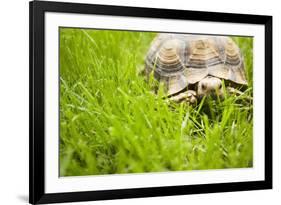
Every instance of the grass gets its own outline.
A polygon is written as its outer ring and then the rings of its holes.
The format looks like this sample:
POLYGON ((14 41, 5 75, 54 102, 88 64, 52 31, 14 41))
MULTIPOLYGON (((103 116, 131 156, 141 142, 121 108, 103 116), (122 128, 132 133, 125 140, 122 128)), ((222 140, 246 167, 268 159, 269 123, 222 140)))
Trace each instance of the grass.
POLYGON ((234 37, 244 54, 247 77, 250 86, 240 97, 228 96, 222 101, 204 99, 196 106, 190 106, 184 103, 178 104, 169 103, 151 92, 151 87, 138 72, 144 67, 144 58, 155 33, 143 32, 106 31, 60 28, 60 176, 98 175, 103 174, 193 170, 252 167, 253 159, 253 104, 246 98, 252 95, 252 38, 234 37))

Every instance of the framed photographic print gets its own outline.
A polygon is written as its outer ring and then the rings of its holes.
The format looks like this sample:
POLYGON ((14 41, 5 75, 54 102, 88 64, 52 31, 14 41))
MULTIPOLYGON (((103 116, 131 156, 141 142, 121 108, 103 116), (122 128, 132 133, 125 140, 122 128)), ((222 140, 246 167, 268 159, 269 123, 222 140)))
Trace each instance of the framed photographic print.
POLYGON ((266 189, 272 188, 272 17, 268 16, 129 7, 68 3, 32 1, 30 5, 30 204, 61 202, 66 202, 174 195, 266 189))

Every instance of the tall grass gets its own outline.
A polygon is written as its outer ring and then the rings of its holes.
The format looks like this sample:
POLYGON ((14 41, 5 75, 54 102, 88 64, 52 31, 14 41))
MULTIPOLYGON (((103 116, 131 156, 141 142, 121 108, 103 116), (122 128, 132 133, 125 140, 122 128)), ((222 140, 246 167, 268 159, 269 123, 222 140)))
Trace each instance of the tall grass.
POLYGON ((243 95, 238 97, 229 95, 222 101, 204 99, 196 106, 190 106, 183 103, 179 104, 169 103, 151 92, 151 87, 139 73, 144 65, 144 58, 155 33, 143 32, 107 31, 61 28, 60 33, 60 176, 94 175, 107 174, 170 171, 251 167, 253 158, 253 140, 252 136, 253 114, 252 102, 245 97, 252 96, 252 39, 239 37, 234 38, 241 48, 244 55, 249 86, 243 95))

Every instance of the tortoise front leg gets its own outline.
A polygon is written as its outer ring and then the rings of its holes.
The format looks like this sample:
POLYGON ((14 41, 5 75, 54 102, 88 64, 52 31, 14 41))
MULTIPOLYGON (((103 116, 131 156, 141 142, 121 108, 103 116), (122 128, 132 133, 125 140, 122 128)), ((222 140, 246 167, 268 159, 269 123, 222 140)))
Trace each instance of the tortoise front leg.
MULTIPOLYGON (((227 87, 227 89, 228 93, 232 94, 236 96, 242 96, 240 95, 245 94, 239 90, 232 87, 227 87)), ((249 96, 245 96, 246 99, 249 100, 253 100, 253 98, 249 96)))
POLYGON ((183 101, 188 102, 192 104, 196 103, 197 102, 197 98, 196 93, 194 90, 187 90, 187 91, 180 93, 177 95, 170 97, 170 101, 171 100, 178 103, 183 102, 183 101))

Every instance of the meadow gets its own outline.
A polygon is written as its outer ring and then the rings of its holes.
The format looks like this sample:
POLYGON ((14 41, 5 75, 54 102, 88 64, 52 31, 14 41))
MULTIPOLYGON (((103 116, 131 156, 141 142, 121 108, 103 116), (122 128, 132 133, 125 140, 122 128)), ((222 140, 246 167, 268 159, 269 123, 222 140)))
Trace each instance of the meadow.
POLYGON ((252 167, 253 163, 253 102, 248 98, 253 96, 252 87, 252 62, 253 58, 252 49, 253 39, 249 37, 234 37, 235 42, 239 45, 244 56, 247 77, 249 85, 242 95, 238 96, 228 95, 222 100, 204 99, 196 105, 192 106, 185 103, 175 104, 163 99, 161 92, 157 95, 151 92, 152 86, 140 73, 144 67, 144 58, 152 40, 157 33, 82 29, 60 28, 60 163, 60 176, 74 176, 110 174, 199 170, 252 167))

